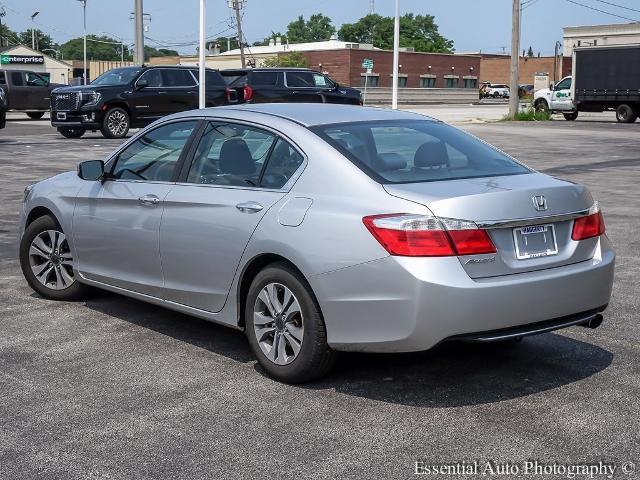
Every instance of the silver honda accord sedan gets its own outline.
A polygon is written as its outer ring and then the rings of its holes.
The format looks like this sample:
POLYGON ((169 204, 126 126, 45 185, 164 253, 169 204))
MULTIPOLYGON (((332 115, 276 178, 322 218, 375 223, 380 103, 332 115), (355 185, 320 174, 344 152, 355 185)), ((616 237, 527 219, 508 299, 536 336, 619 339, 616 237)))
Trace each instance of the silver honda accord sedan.
POLYGON ((64 173, 25 188, 20 224, 20 261, 26 281, 38 294, 57 301, 81 298, 88 286, 103 288, 245 331, 257 360, 271 376, 287 383, 315 379, 329 371, 339 351, 403 352, 424 350, 451 339, 481 342, 513 339, 575 325, 598 327, 611 295, 615 254, 606 236, 602 213, 586 187, 539 173, 469 134, 425 116, 389 110, 326 104, 264 104, 190 111, 163 118, 131 138, 106 159, 81 162, 77 172, 64 173))

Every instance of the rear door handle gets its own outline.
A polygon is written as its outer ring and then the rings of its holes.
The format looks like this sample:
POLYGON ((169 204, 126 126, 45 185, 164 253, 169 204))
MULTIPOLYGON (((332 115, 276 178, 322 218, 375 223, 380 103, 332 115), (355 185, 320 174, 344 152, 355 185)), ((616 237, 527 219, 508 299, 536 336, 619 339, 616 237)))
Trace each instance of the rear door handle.
POLYGON ((237 204, 236 207, 240 212, 245 213, 256 213, 262 210, 264 207, 260 204, 259 203, 250 201, 251 202, 246 202, 237 204))
POLYGON ((138 198, 138 199, 141 204, 144 205, 154 206, 160 203, 160 199, 155 195, 151 194, 147 194, 145 195, 138 198))

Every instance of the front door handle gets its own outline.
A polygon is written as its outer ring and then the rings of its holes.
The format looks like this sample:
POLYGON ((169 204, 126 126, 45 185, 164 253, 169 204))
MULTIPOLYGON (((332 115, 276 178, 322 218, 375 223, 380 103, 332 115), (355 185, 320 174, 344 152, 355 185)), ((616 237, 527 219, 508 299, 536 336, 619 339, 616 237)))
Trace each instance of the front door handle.
POLYGON ((151 194, 147 194, 145 195, 138 198, 138 199, 141 204, 144 205, 154 206, 160 203, 160 199, 155 195, 151 194))
POLYGON ((256 213, 262 210, 264 207, 260 204, 256 202, 250 201, 251 202, 246 202, 237 204, 236 207, 240 212, 245 213, 256 213))

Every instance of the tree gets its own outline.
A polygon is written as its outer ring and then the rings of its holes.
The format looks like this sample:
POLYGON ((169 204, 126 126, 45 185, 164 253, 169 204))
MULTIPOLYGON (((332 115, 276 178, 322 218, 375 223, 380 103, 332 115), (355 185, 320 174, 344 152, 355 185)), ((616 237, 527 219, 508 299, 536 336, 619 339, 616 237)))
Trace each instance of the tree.
MULTIPOLYGON (((453 42, 440 35, 438 28, 432 15, 416 15, 409 13, 400 17, 400 47, 413 47, 415 51, 424 52, 451 53, 454 49, 453 42)), ((377 14, 372 14, 364 17, 352 24, 343 24, 338 33, 339 38, 344 41, 362 43, 371 43, 376 47, 384 49, 393 49, 394 19, 390 17, 383 17, 377 14)))
POLYGON ((528 48, 527 55, 529 57, 534 57, 534 52, 531 46, 528 48))
POLYGON ((157 49, 149 46, 145 46, 144 51, 145 61, 149 60, 152 57, 175 56, 179 56, 179 53, 177 51, 163 48, 157 49))
MULTIPOLYGON (((230 50, 240 48, 236 38, 229 37, 229 42, 227 37, 219 37, 209 42, 218 45, 221 53, 227 51, 228 42, 230 45, 230 50)), ((261 42, 257 43, 261 45, 261 42)))
POLYGON ((273 32, 272 30, 271 36, 267 37, 261 41, 254 42, 252 46, 267 46, 273 40, 280 36, 282 44, 287 42, 287 37, 286 35, 279 32, 273 32))
MULTIPOLYGON (((58 46, 53 40, 50 35, 46 34, 38 29, 34 29, 35 43, 35 48, 41 51, 45 49, 56 49, 58 46)), ((18 39, 21 44, 28 46, 32 46, 32 33, 31 29, 18 33, 18 39)))
MULTIPOLYGON (((107 36, 87 35, 87 58, 90 60, 96 60, 117 61, 121 59, 121 46, 119 41, 107 36)), ((63 57, 67 60, 78 60, 83 59, 83 38, 79 37, 68 41, 60 46, 63 57)), ((125 44, 124 49, 124 57, 126 61, 132 58, 127 46, 125 44)))
POLYGON ((0 47, 6 46, 13 45, 20 43, 17 33, 12 30, 6 25, 2 24, 0 27, 0 47))
POLYGON ((280 54, 275 57, 264 59, 261 66, 268 67, 295 67, 308 68, 309 64, 305 56, 300 52, 292 52, 284 54, 280 54))
POLYGON ((327 40, 335 33, 336 29, 332 24, 332 20, 328 17, 320 13, 311 16, 308 21, 305 21, 304 16, 300 15, 297 19, 288 24, 286 37, 290 43, 298 43, 320 41, 327 40))

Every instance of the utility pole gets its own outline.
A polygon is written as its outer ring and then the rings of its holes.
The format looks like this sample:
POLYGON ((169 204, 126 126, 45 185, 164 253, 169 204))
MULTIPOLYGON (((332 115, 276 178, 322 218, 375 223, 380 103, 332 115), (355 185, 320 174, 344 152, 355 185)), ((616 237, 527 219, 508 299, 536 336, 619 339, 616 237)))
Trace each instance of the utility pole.
POLYGON ((144 46, 144 27, 143 4, 143 0, 135 0, 134 20, 135 26, 135 60, 137 64, 141 65, 145 63, 144 46))
POLYGON ((243 39, 241 25, 241 17, 240 10, 242 9, 244 0, 229 0, 229 6, 235 10, 236 23, 237 27, 237 35, 240 52, 241 64, 242 68, 246 68, 246 64, 243 45, 243 39))
POLYGON ((392 88, 392 109, 397 109, 398 99, 398 81, 399 59, 399 40, 400 34, 399 11, 399 0, 395 0, 395 9, 394 32, 393 64, 393 75, 392 79, 393 83, 392 88))
POLYGON ((519 60, 520 38, 520 15, 521 11, 520 0, 513 0, 512 11, 512 33, 511 54, 510 77, 509 117, 513 119, 517 115, 519 106, 519 97, 518 93, 519 87, 519 60))

